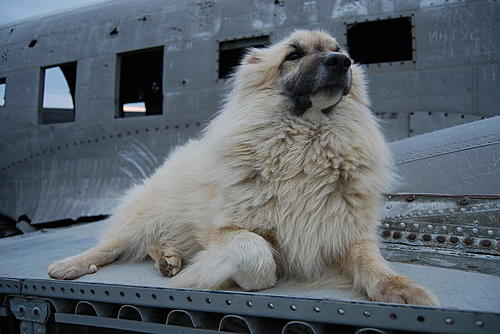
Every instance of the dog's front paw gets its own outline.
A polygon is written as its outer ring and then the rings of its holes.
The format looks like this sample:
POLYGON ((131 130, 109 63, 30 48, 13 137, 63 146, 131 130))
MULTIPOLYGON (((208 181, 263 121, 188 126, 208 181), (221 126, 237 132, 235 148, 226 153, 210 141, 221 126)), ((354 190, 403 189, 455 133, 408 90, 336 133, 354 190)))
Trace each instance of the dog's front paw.
POLYGON ((406 277, 404 276, 389 276, 381 279, 377 284, 375 293, 373 297, 374 301, 407 304, 412 304, 430 306, 439 306, 439 303, 436 297, 427 289, 415 283, 406 277))
POLYGON ((48 275, 53 278, 57 279, 68 280, 75 279, 82 276, 86 274, 91 274, 96 272, 97 268, 94 264, 88 265, 82 262, 79 262, 74 259, 69 258, 63 260, 57 261, 51 264, 48 269, 48 275))
POLYGON ((171 254, 167 255, 163 252, 161 252, 158 262, 158 269, 163 275, 167 277, 171 277, 177 274, 180 270, 182 261, 180 256, 176 254, 171 254))

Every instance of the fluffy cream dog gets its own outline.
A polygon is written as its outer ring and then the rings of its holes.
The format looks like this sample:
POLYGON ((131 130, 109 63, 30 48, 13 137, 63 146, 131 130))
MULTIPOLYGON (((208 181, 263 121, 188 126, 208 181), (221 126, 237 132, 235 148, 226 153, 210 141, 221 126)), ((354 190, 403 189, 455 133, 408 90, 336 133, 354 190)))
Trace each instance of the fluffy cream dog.
POLYGON ((331 36, 319 31, 296 31, 289 38, 268 48, 250 50, 235 73, 232 90, 223 108, 199 139, 193 140, 175 150, 161 167, 145 182, 129 191, 111 218, 108 231, 96 246, 78 255, 53 263, 49 268, 49 276, 59 279, 73 279, 92 272, 118 259, 142 259, 150 255, 155 261, 155 267, 166 276, 174 276, 169 283, 174 286, 213 289, 223 288, 235 283, 245 290, 257 290, 272 287, 278 279, 312 280, 319 277, 329 268, 337 268, 352 280, 354 288, 376 301, 429 305, 437 305, 437 300, 429 291, 391 270, 380 254, 376 239, 376 230, 383 194, 392 179, 392 162, 388 148, 370 110, 362 70, 352 63, 346 53, 331 36), (181 271, 181 261, 188 262, 181 271))

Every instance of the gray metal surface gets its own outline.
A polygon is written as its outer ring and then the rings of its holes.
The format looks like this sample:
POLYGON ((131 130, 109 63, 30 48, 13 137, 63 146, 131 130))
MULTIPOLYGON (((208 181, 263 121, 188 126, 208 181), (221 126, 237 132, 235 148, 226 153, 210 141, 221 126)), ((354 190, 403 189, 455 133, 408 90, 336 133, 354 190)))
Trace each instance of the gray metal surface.
MULTIPOLYGON (((23 236, 18 236, 0 240, 0 253, 4 254, 0 260, 0 277, 10 277, 18 279, 48 279, 47 272, 47 267, 52 261, 81 252, 95 243, 99 232, 105 223, 99 222, 67 228, 38 232, 23 236), (36 253, 36 262, 32 261, 36 253)), ((500 311, 500 292, 497 288, 500 284, 500 277, 477 273, 425 266, 400 263, 395 262, 391 264, 396 271, 409 276, 419 283, 429 287, 435 292, 444 307, 465 310, 496 312, 500 311)), ((152 262, 146 261, 137 263, 118 263, 107 266, 99 270, 96 274, 84 276, 74 281, 84 283, 115 284, 138 286, 146 286, 152 288, 169 287, 168 280, 153 268, 152 262)), ((258 293, 268 295, 319 298, 329 298, 346 300, 353 299, 364 300, 348 291, 335 286, 336 279, 332 279, 331 283, 326 282, 318 287, 310 287, 306 284, 292 283, 288 282, 267 290, 258 293)), ((35 293, 28 284, 25 289, 35 293)), ((90 296, 86 294, 85 299, 90 296)))
POLYGON ((162 327, 165 331, 169 326, 160 327, 172 312, 181 309, 188 313, 202 313, 219 323, 218 328, 225 329, 240 327, 236 332, 259 333, 279 333, 281 328, 285 329, 290 322, 303 322, 314 328, 326 329, 326 333, 341 329, 347 333, 352 333, 358 329, 376 328, 382 332, 386 330, 396 330, 429 333, 493 333, 500 325, 500 314, 487 312, 423 307, 394 304, 386 304, 328 299, 323 297, 317 298, 307 298, 223 291, 182 290, 133 286, 94 284, 48 280, 35 280, 25 279, 23 283, 22 295, 50 302, 57 322, 123 329, 128 324, 136 331, 157 333, 162 327), (117 309, 121 306, 136 307, 162 315, 156 321, 150 322, 137 318, 120 319, 116 311, 105 317, 88 315, 75 314, 73 306, 83 299, 90 304, 105 302, 117 309))
POLYGON ((390 145, 394 155, 401 181, 396 188, 396 192, 419 193, 464 194, 489 194, 496 195, 500 194, 500 116, 437 131, 427 134, 394 142, 390 145))
MULTIPOLYGON (((500 43, 498 39, 500 3, 490 1, 401 1, 391 0, 369 1, 253 1, 155 1, 141 2, 128 0, 110 2, 34 20, 29 20, 0 27, 0 78, 6 78, 6 103, 0 110, 0 212, 16 220, 25 214, 33 224, 109 213, 117 198, 129 187, 152 172, 172 148, 197 135, 203 125, 215 113, 225 91, 225 81, 218 78, 218 41, 269 35, 271 41, 277 41, 297 28, 317 28, 329 30, 344 45, 347 26, 356 22, 408 15, 413 23, 413 61, 372 64, 366 67, 374 110, 381 117, 389 139, 398 139, 438 128, 499 114, 500 91, 499 66, 500 43), (163 84, 163 115, 116 120, 117 53, 164 45, 163 84), (41 67, 76 61, 77 69, 75 123, 39 124, 41 67)), ((485 192, 478 186, 474 190, 485 192)))
POLYGON ((383 243, 385 257, 391 260, 400 262, 424 264, 464 270, 471 270, 500 276, 500 196, 464 196, 413 194, 394 194, 386 196, 386 201, 383 211, 384 217, 379 227, 383 243), (414 252, 417 247, 419 252, 414 252))

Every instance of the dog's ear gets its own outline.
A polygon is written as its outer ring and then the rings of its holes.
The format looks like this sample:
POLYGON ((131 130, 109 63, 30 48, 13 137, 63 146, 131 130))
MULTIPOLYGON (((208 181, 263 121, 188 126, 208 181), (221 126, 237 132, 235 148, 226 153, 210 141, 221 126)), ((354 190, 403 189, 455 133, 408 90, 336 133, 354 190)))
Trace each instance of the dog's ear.
POLYGON ((262 62, 262 55, 260 54, 260 50, 255 48, 249 48, 246 53, 242 60, 242 64, 254 64, 262 62))

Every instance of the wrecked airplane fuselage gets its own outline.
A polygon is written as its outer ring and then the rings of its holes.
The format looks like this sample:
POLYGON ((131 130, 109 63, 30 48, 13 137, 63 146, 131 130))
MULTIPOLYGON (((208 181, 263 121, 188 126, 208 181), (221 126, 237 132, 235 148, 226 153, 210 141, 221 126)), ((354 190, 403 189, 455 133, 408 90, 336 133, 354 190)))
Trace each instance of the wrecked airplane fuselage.
MULTIPOLYGON (((381 333, 393 330, 452 333, 489 333, 500 326, 498 300, 500 229, 500 120, 498 19, 500 8, 497 2, 421 1, 205 1, 117 1, 0 27, 0 218, 8 233, 35 232, 0 240, 0 249, 3 255, 0 278, 1 317, 9 310, 27 325, 44 323, 53 312, 56 323, 91 324, 85 316, 88 312, 97 315, 99 326, 124 329, 125 313, 143 321, 137 328, 157 325, 157 319, 178 326, 174 316, 182 314, 194 328, 229 330, 236 323, 254 334, 268 328, 263 319, 272 318, 273 328, 284 333, 296 330, 325 333, 341 324, 360 334, 375 326, 381 333), (46 281, 45 266, 60 255, 44 253, 60 241, 66 230, 44 228, 106 217, 127 188, 154 172, 171 149, 196 136, 216 111, 226 90, 225 80, 247 47, 258 47, 281 39, 297 28, 326 29, 349 49, 353 58, 364 65, 369 80, 373 110, 379 119, 392 148, 402 182, 387 197, 380 229, 383 254, 401 271, 433 288, 444 302, 441 310, 356 302, 335 290, 307 292, 298 287, 280 287, 262 294, 246 294, 165 289, 164 277, 156 277, 150 264, 121 264, 71 283, 46 281), (54 77, 63 82, 66 95, 56 101, 53 97, 54 77), (22 312, 39 309, 39 320, 26 320, 22 312), (36 267, 29 260, 33 252, 41 254, 36 267)), ((94 242, 102 222, 72 227, 80 235, 59 246, 74 253, 94 242)))

